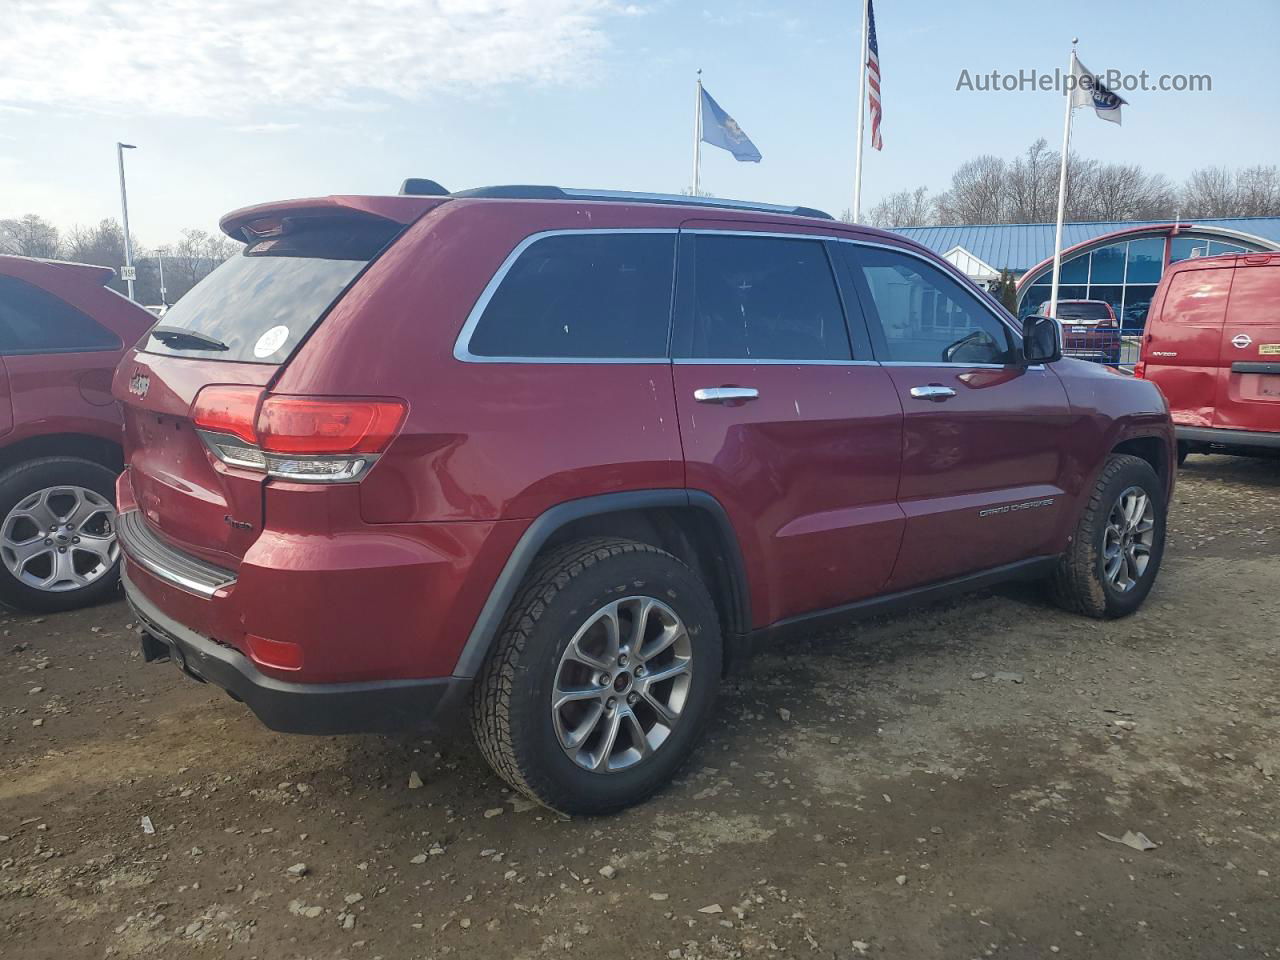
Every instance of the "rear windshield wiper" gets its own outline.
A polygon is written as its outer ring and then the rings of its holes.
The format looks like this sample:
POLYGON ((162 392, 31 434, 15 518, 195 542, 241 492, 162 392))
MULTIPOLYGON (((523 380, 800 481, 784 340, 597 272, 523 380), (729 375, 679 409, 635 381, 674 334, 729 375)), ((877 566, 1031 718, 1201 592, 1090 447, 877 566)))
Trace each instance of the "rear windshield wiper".
POLYGON ((160 324, 151 329, 150 336, 156 338, 172 349, 179 349, 226 351, 230 349, 227 344, 213 337, 194 331, 174 326, 160 324))

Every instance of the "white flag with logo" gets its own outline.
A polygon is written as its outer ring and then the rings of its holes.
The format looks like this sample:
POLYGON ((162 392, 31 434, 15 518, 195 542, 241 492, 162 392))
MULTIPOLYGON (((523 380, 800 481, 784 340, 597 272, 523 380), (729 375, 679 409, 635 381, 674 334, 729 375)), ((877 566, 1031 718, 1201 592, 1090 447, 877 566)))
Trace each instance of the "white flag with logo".
POLYGON ((1072 99, 1071 105, 1073 109, 1077 107, 1092 107, 1099 118, 1121 125, 1121 108, 1127 102, 1102 84, 1100 78, 1091 73, 1077 58, 1073 57, 1073 83, 1071 95, 1072 99))

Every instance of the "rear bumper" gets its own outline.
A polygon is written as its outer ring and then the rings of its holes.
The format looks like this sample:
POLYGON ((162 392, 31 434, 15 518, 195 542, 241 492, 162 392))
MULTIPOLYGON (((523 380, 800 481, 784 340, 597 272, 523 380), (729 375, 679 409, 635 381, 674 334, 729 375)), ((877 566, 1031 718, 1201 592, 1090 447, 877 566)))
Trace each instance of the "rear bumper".
POLYGON ((328 734, 386 732, 449 728, 466 715, 465 704, 472 681, 453 677, 342 683, 294 683, 266 676, 241 652, 202 636, 166 615, 140 591, 125 569, 122 578, 127 599, 144 630, 167 647, 169 655, 191 678, 216 685, 247 705, 268 728, 291 733, 328 734))
POLYGON ((1258 432, 1233 429, 1175 426, 1176 436, 1179 441, 1211 444, 1232 447, 1264 448, 1273 449, 1280 448, 1280 432, 1258 432))

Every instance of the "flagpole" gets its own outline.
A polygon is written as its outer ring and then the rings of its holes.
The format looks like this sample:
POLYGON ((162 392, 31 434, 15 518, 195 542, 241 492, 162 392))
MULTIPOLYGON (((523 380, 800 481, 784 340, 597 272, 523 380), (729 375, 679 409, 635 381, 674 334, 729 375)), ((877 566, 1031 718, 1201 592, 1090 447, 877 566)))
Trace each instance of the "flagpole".
POLYGON ((702 103, 702 97, 701 68, 697 72, 695 110, 695 121, 694 126, 692 196, 696 198, 699 194, 700 186, 700 145, 702 137, 702 119, 701 115, 702 103))
POLYGON ((868 8, 869 0, 862 0, 862 23, 859 74, 857 140, 852 218, 855 223, 860 222, 861 185, 865 134, 866 86, 868 50, 868 8))
MULTIPOLYGON (((1062 253, 1062 240, 1065 210, 1069 148, 1074 96, 1069 80, 1067 85, 1063 140, 1061 154, 1053 269, 1051 287, 1049 315, 1056 317, 1058 300, 1062 253)), ((1068 77, 1075 78, 1076 52, 1077 38, 1073 38, 1068 71, 1068 77)))

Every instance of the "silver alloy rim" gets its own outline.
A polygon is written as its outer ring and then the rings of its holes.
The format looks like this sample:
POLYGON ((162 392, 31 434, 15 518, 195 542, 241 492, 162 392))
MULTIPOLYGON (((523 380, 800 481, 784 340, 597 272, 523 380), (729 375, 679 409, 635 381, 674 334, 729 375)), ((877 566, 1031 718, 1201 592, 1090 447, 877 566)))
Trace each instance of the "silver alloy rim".
POLYGON ((9 512, 0 528, 0 557, 11 574, 24 585, 46 592, 69 592, 87 587, 108 573, 117 561, 119 550, 114 527, 115 509, 109 500, 92 490, 77 485, 62 485, 42 489, 24 498, 9 512))
POLYGON ((1134 589, 1144 574, 1150 561, 1154 538, 1154 506, 1149 495, 1140 486, 1131 486, 1122 492, 1113 505, 1109 514, 1102 547, 1103 572, 1109 583, 1119 592, 1124 593, 1134 589))
POLYGON ((691 637, 681 619, 669 606, 651 597, 631 596, 608 603, 592 614, 576 632, 560 659, 551 696, 552 717, 556 734, 565 753, 580 767, 598 773, 613 773, 630 768, 650 757, 671 736, 687 703, 693 670, 691 637))

